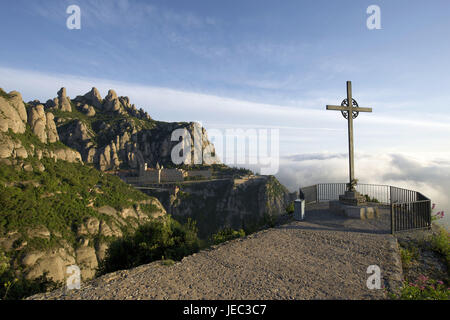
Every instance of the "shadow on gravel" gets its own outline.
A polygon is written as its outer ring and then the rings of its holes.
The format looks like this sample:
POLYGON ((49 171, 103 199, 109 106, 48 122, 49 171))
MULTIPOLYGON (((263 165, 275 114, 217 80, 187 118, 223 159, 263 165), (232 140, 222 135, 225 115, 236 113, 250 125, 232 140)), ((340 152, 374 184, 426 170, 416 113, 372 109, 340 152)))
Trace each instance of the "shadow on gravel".
POLYGON ((380 217, 376 219, 370 219, 364 220, 348 218, 331 213, 328 208, 328 203, 311 204, 307 206, 305 212, 305 219, 302 221, 296 221, 293 223, 279 226, 276 228, 287 229, 298 229, 320 231, 335 231, 360 233, 381 234, 390 234, 390 213, 388 208, 380 208, 380 217))

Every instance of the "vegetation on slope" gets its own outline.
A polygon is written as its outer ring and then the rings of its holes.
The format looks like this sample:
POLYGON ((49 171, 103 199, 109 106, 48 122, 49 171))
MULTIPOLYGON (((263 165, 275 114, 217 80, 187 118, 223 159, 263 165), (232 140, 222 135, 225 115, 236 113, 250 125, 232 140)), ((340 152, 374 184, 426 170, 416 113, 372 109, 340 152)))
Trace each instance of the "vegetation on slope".
MULTIPOLYGON (((0 251, 0 299, 19 299, 40 292, 55 288, 58 284, 48 279, 45 274, 34 280, 27 280, 21 270, 20 264, 14 263, 25 251, 44 250, 53 247, 59 247, 62 239, 74 247, 78 246, 76 231, 85 218, 94 217, 107 221, 110 217, 98 212, 95 208, 107 205, 119 210, 123 208, 132 207, 138 201, 152 199, 121 181, 118 177, 100 172, 94 168, 78 163, 72 163, 45 158, 40 160, 33 158, 25 160, 33 165, 34 171, 17 170, 14 166, 0 164, 0 237, 12 232, 19 232, 20 236, 13 244, 13 250, 8 252, 0 251), (49 230, 51 236, 47 238, 36 237, 30 230, 34 230, 37 226, 43 226, 49 230), (45 171, 41 172, 36 168, 39 162, 45 165, 45 171)), ((150 215, 158 208, 151 204, 141 204, 140 210, 150 215)), ((131 231, 131 226, 122 230, 126 233, 131 231)))
POLYGON ((17 274, 17 268, 14 268, 10 263, 10 256, 6 254, 0 249, 0 300, 17 300, 37 293, 55 289, 60 285, 47 277, 47 273, 33 280, 26 279, 23 274, 17 274))
POLYGON ((216 233, 212 235, 211 239, 213 244, 217 245, 218 244, 231 240, 243 237, 246 235, 244 230, 243 229, 235 230, 231 228, 223 228, 216 233))
POLYGON ((197 236, 197 228, 195 223, 191 220, 184 224, 181 224, 169 216, 164 216, 140 226, 134 234, 126 236, 111 243, 106 253, 105 259, 101 262, 98 272, 99 275, 123 269, 127 269, 158 260, 180 260, 184 257, 198 251, 200 247, 200 242, 197 236))
POLYGON ((75 121, 79 120, 85 124, 89 131, 93 133, 92 140, 96 147, 100 148, 110 143, 115 137, 123 132, 124 126, 128 127, 129 132, 133 131, 133 126, 137 131, 144 129, 150 130, 155 128, 157 126, 158 122, 152 119, 140 119, 129 114, 118 114, 110 112, 106 112, 95 107, 91 106, 95 111, 95 116, 89 116, 77 109, 77 108, 73 102, 71 102, 72 110, 71 112, 58 110, 51 110, 55 117, 59 118, 61 122, 58 126, 58 132, 64 132, 65 128, 67 128, 75 121))
MULTIPOLYGON (((0 201, 2 205, 0 209, 0 235, 12 231, 19 231, 22 235, 24 241, 28 241, 28 247, 33 246, 33 239, 28 239, 27 230, 40 225, 46 226, 52 234, 59 234, 71 243, 75 243, 75 236, 73 230, 87 217, 98 217, 107 221, 108 217, 97 212, 94 208, 108 205, 118 210, 128 207, 132 207, 137 201, 151 199, 148 196, 134 189, 123 182, 117 177, 103 173, 93 168, 77 163, 70 163, 63 161, 55 162, 51 159, 45 158, 39 161, 47 168, 44 172, 39 172, 36 167, 38 159, 31 159, 34 169, 31 173, 23 170, 18 171, 12 166, 0 165, 0 201)), ((149 213, 155 208, 144 206, 141 208, 149 213)))
POLYGON ((12 97, 1 88, 0 89, 0 97, 3 97, 5 99, 9 99, 12 97))
POLYGON ((392 294, 391 298, 395 299, 410 300, 450 300, 450 234, 444 229, 437 226, 433 226, 432 234, 422 238, 404 236, 399 239, 400 248, 404 277, 403 285, 398 295, 392 294))

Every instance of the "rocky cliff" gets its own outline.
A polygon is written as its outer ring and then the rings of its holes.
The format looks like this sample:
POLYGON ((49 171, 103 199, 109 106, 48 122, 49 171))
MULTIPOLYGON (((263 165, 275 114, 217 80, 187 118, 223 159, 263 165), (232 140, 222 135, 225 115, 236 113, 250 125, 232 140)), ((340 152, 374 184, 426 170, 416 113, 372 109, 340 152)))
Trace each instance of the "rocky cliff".
POLYGON ((185 221, 190 217, 197 222, 200 238, 206 238, 220 229, 228 227, 235 229, 243 228, 251 231, 270 222, 286 212, 286 207, 297 198, 297 193, 291 193, 272 176, 255 176, 250 178, 232 179, 224 179, 201 182, 183 183, 178 192, 149 189, 143 191, 150 195, 157 197, 164 206, 167 212, 171 213, 176 220, 185 221))
POLYGON ((71 162, 81 162, 81 155, 77 151, 70 148, 63 144, 58 143, 59 137, 54 119, 54 115, 50 112, 46 112, 43 105, 38 103, 26 105, 22 100, 21 94, 15 91, 6 94, 0 87, 0 160, 7 164, 15 164, 23 165, 27 163, 26 159, 30 159, 36 156, 39 160, 43 157, 53 158, 55 161, 59 159, 71 162))
MULTIPOLYGON (((82 278, 87 279, 93 277, 99 262, 104 256, 108 243, 128 232, 133 232, 138 226, 152 218, 167 214, 157 199, 145 195, 122 182, 118 177, 105 174, 85 164, 80 153, 61 142, 60 134, 84 138, 83 133, 75 130, 68 132, 61 129, 66 122, 83 123, 77 120, 76 110, 72 108, 73 103, 63 87, 58 93, 58 97, 47 102, 45 106, 38 101, 23 103, 20 93, 14 91, 7 93, 0 88, 0 253, 6 252, 18 276, 23 275, 29 279, 36 279, 48 271, 48 277, 60 282, 66 277, 65 272, 67 266, 74 264, 80 266, 82 278)), ((93 112, 88 105, 85 116, 92 116, 93 112)))
MULTIPOLYGON (((99 170, 137 169, 146 162, 150 166, 155 166, 158 162, 166 167, 174 166, 171 160, 171 150, 179 141, 172 141, 172 134, 175 129, 186 129, 193 138, 195 133, 200 137, 202 150, 208 149, 214 154, 214 146, 209 142, 206 131, 196 123, 190 122, 168 123, 153 120, 143 109, 137 109, 126 96, 118 96, 114 90, 109 90, 106 96, 102 98, 98 90, 94 88, 89 92, 72 100, 67 97, 65 87, 58 92, 58 97, 46 102, 45 109, 54 114, 59 138, 64 144, 78 151, 85 163, 94 164, 99 170)), ((40 105, 39 100, 28 103, 36 107, 40 105)), ((195 144, 192 140, 192 149, 195 144)))

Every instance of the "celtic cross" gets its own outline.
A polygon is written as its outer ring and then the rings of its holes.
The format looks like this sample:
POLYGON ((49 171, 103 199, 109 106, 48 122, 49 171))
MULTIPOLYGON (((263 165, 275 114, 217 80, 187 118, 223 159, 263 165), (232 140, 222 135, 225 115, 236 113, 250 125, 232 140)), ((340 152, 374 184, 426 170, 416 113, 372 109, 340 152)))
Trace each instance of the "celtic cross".
POLYGON ((372 108, 363 108, 359 107, 357 102, 352 97, 352 90, 351 81, 347 81, 347 98, 343 100, 340 106, 327 105, 326 108, 328 110, 334 110, 341 111, 343 116, 348 122, 348 134, 349 156, 349 178, 348 191, 355 191, 355 188, 357 181, 354 176, 354 157, 353 134, 353 120, 358 116, 359 112, 372 112, 372 108))

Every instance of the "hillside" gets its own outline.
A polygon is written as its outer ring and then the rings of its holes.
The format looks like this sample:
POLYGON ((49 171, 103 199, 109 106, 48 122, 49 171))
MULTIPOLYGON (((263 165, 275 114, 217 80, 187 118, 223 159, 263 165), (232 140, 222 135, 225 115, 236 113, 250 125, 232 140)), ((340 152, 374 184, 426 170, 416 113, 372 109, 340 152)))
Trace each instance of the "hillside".
MULTIPOLYGON (((205 129, 194 123, 181 122, 171 123, 155 121, 145 112, 129 102, 128 97, 118 96, 112 89, 104 99, 94 87, 88 94, 71 99, 67 96, 65 88, 60 88, 56 97, 44 103, 36 100, 25 103, 20 93, 15 91, 7 93, 0 88, 0 280, 10 286, 22 286, 26 292, 44 290, 48 279, 61 283, 66 277, 65 271, 67 266, 75 264, 79 266, 84 280, 94 277, 111 243, 135 232, 142 226, 158 217, 166 217, 165 221, 171 226, 171 218, 166 216, 167 211, 182 223, 195 221, 201 237, 205 239, 218 230, 227 227, 255 230, 284 212, 293 196, 273 177, 258 176, 247 180, 240 179, 240 174, 249 172, 223 166, 216 158, 211 165, 219 179, 198 183, 183 183, 179 193, 174 197, 163 192, 148 195, 123 182, 116 174, 136 175, 144 163, 154 167, 157 163, 169 167, 175 167, 171 160, 171 150, 178 141, 170 141, 173 130, 180 128, 201 136, 201 148, 215 154, 214 146, 209 142, 205 129), (16 275, 20 280, 19 284, 9 283, 16 275)), ((191 164, 182 164, 182 168, 189 168, 191 164)))

